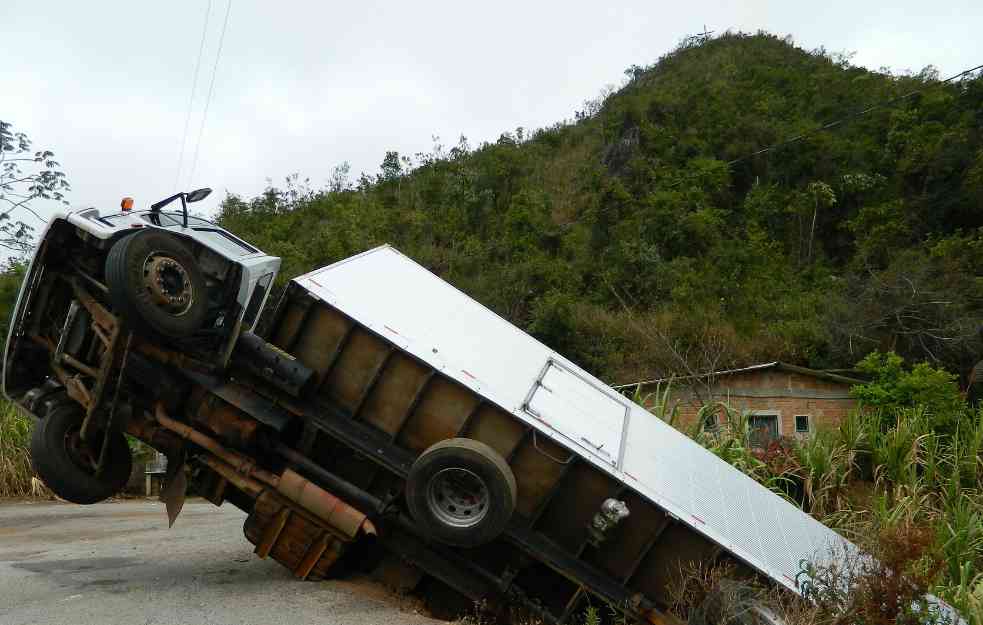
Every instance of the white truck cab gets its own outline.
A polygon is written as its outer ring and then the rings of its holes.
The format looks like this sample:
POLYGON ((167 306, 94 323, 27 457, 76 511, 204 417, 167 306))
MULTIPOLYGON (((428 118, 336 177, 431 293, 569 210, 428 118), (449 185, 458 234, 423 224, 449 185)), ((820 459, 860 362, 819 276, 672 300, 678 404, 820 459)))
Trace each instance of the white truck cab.
MULTIPOLYGON (((222 351, 226 360, 239 332, 252 329, 265 305, 271 285, 280 267, 280 258, 268 255, 212 222, 200 217, 188 215, 186 226, 183 213, 170 211, 130 210, 102 216, 97 209, 91 208, 68 213, 67 220, 99 239, 110 239, 138 228, 160 228, 195 241, 226 261, 234 263, 243 269, 236 299, 240 314, 238 319, 223 319, 223 323, 239 324, 238 331, 230 334, 230 348, 222 351)), ((210 255, 204 254, 205 260, 209 261, 210 255)))
POLYGON ((47 327, 38 316, 42 307, 49 318, 56 315, 64 323, 76 298, 58 296, 80 288, 99 304, 116 304, 129 326, 159 342, 183 341, 183 347, 205 346, 205 360, 218 367, 226 365, 240 333, 251 329, 258 319, 280 265, 280 259, 267 254, 206 219, 182 212, 161 210, 161 204, 174 199, 196 201, 209 194, 207 189, 174 196, 145 210, 126 210, 105 214, 94 208, 55 213, 42 233, 40 242, 31 260, 13 313, 4 357, 3 393, 15 401, 24 387, 17 374, 24 369, 16 364, 27 343, 35 347, 47 337, 57 349, 60 328, 47 327), (138 239, 149 240, 151 245, 134 245, 138 239), (123 269, 128 260, 130 273, 123 269))
POLYGON ((19 292, 5 346, 2 384, 5 397, 39 420, 32 439, 32 461, 38 474, 63 498, 78 503, 94 503, 118 491, 128 478, 132 459, 123 432, 132 413, 147 410, 155 401, 174 402, 187 389, 174 378, 174 371, 197 371, 217 377, 225 376, 235 348, 241 341, 251 346, 247 362, 277 361, 277 353, 268 353, 252 333, 280 265, 280 259, 266 254, 206 219, 187 215, 187 204, 207 197, 209 188, 174 195, 143 210, 132 210, 132 199, 123 199, 120 212, 105 215, 95 208, 56 213, 45 227, 19 292), (182 212, 161 210, 179 198, 182 212))

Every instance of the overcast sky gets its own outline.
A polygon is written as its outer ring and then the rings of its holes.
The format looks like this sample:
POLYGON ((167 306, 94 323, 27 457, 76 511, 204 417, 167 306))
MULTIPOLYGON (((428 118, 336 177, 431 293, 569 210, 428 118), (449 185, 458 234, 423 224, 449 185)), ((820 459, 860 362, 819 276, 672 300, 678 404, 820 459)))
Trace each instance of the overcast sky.
POLYGON ((627 66, 651 64, 687 35, 703 30, 764 30, 793 37, 801 47, 855 53, 853 63, 875 69, 885 66, 900 70, 936 65, 943 76, 983 63, 979 26, 983 21, 981 0, 951 0, 947 2, 745 0, 741 2, 535 2, 310 2, 233 0, 193 180, 190 171, 228 0, 213 0, 180 178, 177 168, 208 0, 143 2, 0 0, 0 118, 30 135, 36 146, 54 150, 72 182, 71 204, 116 209, 122 195, 132 195, 140 208, 179 189, 210 186, 217 192, 200 207, 212 212, 226 190, 249 197, 294 171, 310 178, 315 186, 323 186, 335 165, 348 160, 354 179, 360 171, 376 173, 387 149, 412 154, 432 148, 434 135, 450 146, 463 133, 474 146, 519 126, 537 128, 569 117, 607 84, 619 83, 627 66))

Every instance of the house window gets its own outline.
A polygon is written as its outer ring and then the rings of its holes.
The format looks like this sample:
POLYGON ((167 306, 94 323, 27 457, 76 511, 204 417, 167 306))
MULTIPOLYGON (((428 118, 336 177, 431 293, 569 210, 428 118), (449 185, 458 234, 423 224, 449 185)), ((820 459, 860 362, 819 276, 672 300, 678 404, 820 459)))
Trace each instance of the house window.
POLYGON ((810 420, 808 415, 797 415, 794 417, 795 421, 795 429, 796 433, 808 433, 810 430, 810 420))
POLYGON ((703 429, 706 431, 713 432, 717 430, 719 424, 718 422, 718 418, 715 412, 711 412, 704 417, 703 424, 703 429))
POLYGON ((778 415, 774 414, 755 414, 749 416, 749 443, 751 447, 763 448, 779 438, 778 415))

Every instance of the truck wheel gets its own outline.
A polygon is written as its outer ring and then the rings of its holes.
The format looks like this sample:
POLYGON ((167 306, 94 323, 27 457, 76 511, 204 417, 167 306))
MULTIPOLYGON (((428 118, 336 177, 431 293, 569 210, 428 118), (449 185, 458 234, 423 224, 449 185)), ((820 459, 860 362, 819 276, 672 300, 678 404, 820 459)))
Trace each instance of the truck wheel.
POLYGON ((786 621, 761 602, 760 593, 745 584, 731 580, 722 580, 717 588, 711 591, 688 618, 687 625, 787 625, 786 621))
POLYGON ((406 494, 409 510, 415 520, 430 537, 446 544, 462 547, 473 547, 492 541, 504 531, 515 509, 517 491, 515 477, 505 460, 486 444, 471 439, 453 438, 436 443, 421 454, 412 466, 406 484, 406 494))
POLYGON ((186 246, 174 235, 154 229, 145 229, 121 239, 114 244, 106 259, 105 276, 114 308, 136 330, 147 330, 167 338, 181 338, 189 336, 202 327, 207 311, 206 285, 204 275, 186 246))
MULTIPOLYGON (((59 497, 70 502, 80 504, 92 504, 114 495, 124 487, 129 479, 132 467, 132 459, 125 437, 116 431, 109 436, 105 471, 96 478, 95 469, 100 452, 86 444, 80 436, 83 413, 80 406, 73 402, 54 405, 45 418, 36 424, 32 437, 30 448, 32 465, 35 471, 52 491, 59 497)), ((101 443, 103 433, 96 433, 94 438, 101 443)))

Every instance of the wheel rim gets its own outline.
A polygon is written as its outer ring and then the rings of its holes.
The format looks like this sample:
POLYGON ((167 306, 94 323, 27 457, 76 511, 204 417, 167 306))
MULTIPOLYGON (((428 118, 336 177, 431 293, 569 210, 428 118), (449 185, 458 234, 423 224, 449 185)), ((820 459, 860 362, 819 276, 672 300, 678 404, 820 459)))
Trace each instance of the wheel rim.
POLYGON ((98 466, 98 451, 91 449, 89 445, 82 440, 80 428, 72 428, 65 433, 65 449, 70 460, 80 469, 90 474, 95 474, 98 466))
POLYGON ((438 472, 431 478, 427 490, 427 502, 431 512, 443 523, 454 528, 464 528, 471 527, 481 522, 488 513, 489 494, 486 484, 474 473, 464 468, 447 468, 438 472))
POLYGON ((194 301, 194 294, 190 279, 187 271, 180 262, 165 253, 155 252, 147 256, 143 269, 143 282, 153 301, 158 307, 172 315, 177 316, 185 314, 191 307, 194 301))

